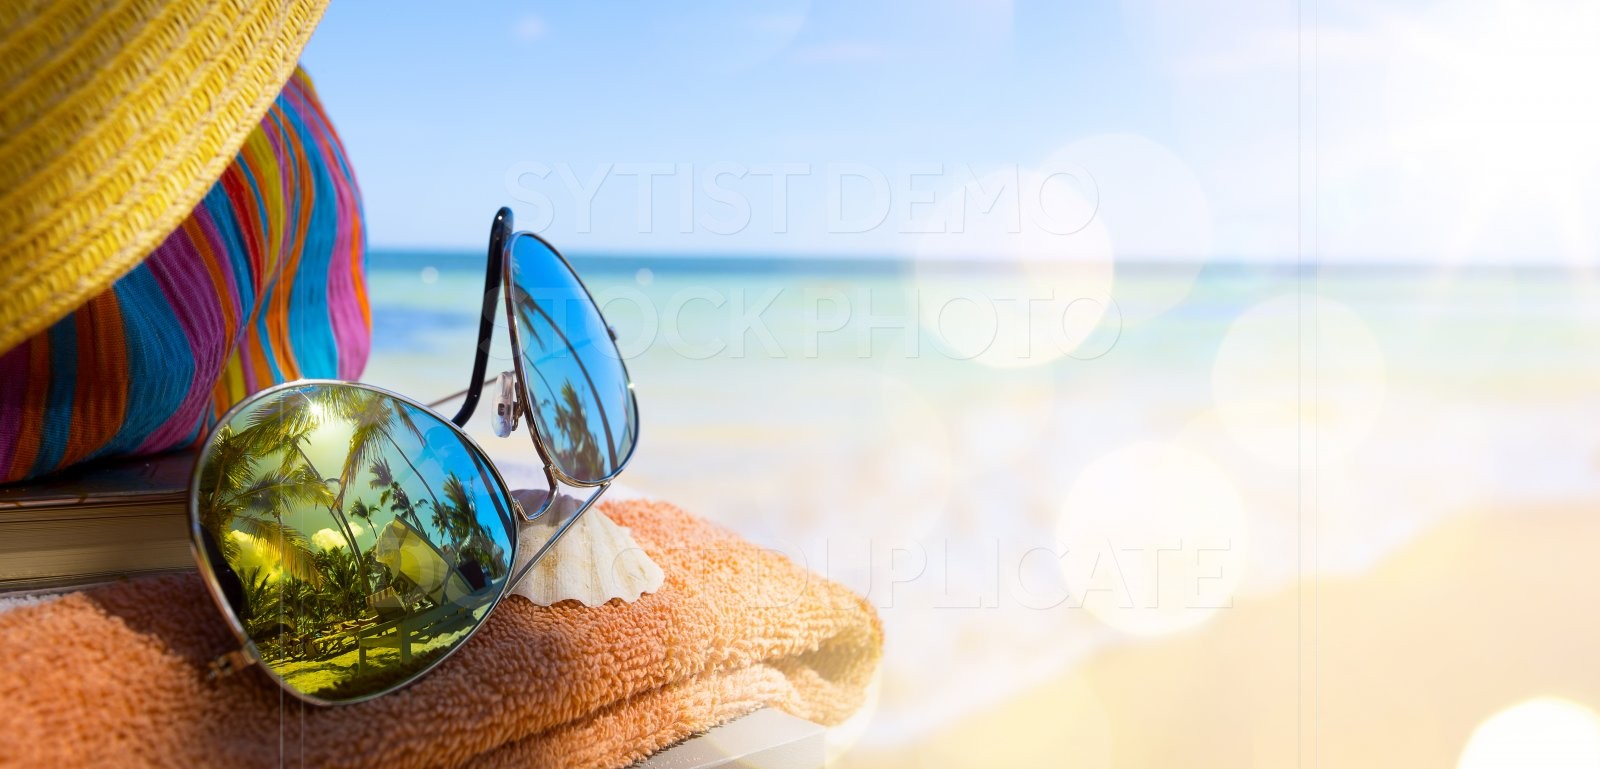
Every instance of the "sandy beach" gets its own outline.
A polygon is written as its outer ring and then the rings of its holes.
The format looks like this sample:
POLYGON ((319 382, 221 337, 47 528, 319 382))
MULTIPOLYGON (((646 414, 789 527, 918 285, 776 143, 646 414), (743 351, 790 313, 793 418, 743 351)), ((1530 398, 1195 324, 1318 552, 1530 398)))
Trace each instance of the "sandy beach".
POLYGON ((856 747, 841 764, 850 767, 1173 767, 1277 767, 1303 765, 1419 768, 1455 766, 1474 729, 1498 712, 1529 699, 1556 696, 1592 707, 1600 706, 1600 669, 1577 663, 1600 644, 1600 627, 1591 614, 1600 589, 1590 578, 1600 526, 1591 500, 1533 510, 1492 511, 1447 522, 1359 578, 1318 580, 1265 598, 1240 601, 1195 631, 1142 644, 1117 647, 985 714, 953 725, 917 745, 885 751, 856 747))

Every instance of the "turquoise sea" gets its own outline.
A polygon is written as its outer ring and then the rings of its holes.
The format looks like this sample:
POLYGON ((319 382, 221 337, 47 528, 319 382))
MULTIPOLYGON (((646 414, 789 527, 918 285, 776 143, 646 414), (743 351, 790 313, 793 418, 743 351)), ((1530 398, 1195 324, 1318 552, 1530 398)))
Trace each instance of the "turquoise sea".
MULTIPOLYGON (((641 404, 641 444, 621 482, 629 492, 671 500, 864 593, 883 615, 888 641, 881 687, 861 739, 884 744, 910 739, 1078 662, 1094 649, 1191 628, 1237 599, 1281 589, 1307 568, 1326 574, 1356 574, 1450 517, 1578 498, 1600 490, 1600 304, 1596 277, 1548 267, 1510 268, 1147 264, 1083 266, 747 257, 577 255, 573 260, 619 333, 641 404)), ((373 253, 369 263, 375 339, 367 380, 427 401, 467 385, 481 286, 483 257, 475 253, 373 253)), ((494 438, 479 417, 473 432, 513 477, 532 478, 533 452, 525 437, 494 438)), ((490 372, 508 367, 502 338, 490 372)))

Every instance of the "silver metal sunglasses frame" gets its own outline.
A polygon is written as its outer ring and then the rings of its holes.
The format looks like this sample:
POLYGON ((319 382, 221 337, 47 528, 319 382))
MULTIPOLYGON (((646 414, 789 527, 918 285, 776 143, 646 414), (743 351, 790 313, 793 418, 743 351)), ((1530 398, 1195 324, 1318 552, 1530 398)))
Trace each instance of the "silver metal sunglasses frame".
MULTIPOLYGON (((239 648, 213 660, 209 666, 208 678, 225 677, 261 662, 241 621, 224 593, 221 581, 213 570, 203 542, 204 533, 199 513, 203 468, 213 446, 209 437, 192 473, 189 493, 190 547, 207 588, 239 643, 239 648)), ((400 394, 373 385, 335 380, 306 379, 279 384, 260 391, 236 405, 223 416, 218 424, 227 424, 244 409, 278 392, 310 386, 333 386, 358 388, 378 393, 423 410, 450 425, 472 450, 482 457, 493 482, 504 492, 514 511, 519 509, 510 487, 481 447, 463 430, 425 405, 400 394)), ((369 700, 400 689, 419 679, 453 654, 475 634, 482 621, 472 627, 461 641, 427 666, 419 670, 403 684, 350 699, 331 701, 295 689, 267 665, 258 665, 281 689, 301 701, 320 706, 352 704, 369 700)), ((490 603, 485 617, 494 610, 513 584, 528 570, 525 566, 520 574, 504 581, 490 603)), ((517 530, 512 525, 511 557, 514 564, 518 549, 517 530)))
POLYGON ((540 509, 532 512, 524 511, 525 520, 533 522, 547 511, 563 485, 594 490, 572 515, 513 578, 514 585, 604 493, 629 462, 638 444, 640 420, 631 375, 620 353, 614 346, 615 336, 611 333, 613 350, 626 382, 633 436, 627 451, 608 475, 592 480, 577 479, 565 473, 553 459, 545 436, 533 411, 536 401, 522 351, 522 332, 513 296, 515 261, 512 256, 517 238, 533 238, 558 259, 563 269, 572 275, 597 315, 603 319, 598 303, 570 262, 554 245, 535 233, 513 231, 513 215, 509 208, 502 207, 496 214, 491 230, 483 309, 471 383, 467 389, 450 398, 465 396, 462 407, 451 421, 461 428, 469 421, 481 396, 481 389, 487 383, 484 374, 493 333, 493 322, 499 311, 496 306, 502 298, 508 327, 516 384, 516 403, 511 405, 513 430, 518 417, 525 422, 543 466, 549 490, 540 509))
MULTIPOLYGON (((615 351, 627 385, 633 437, 627 452, 606 477, 588 481, 573 478, 556 465, 533 411, 534 398, 522 355, 521 332, 513 298, 514 261, 510 253, 518 237, 532 237, 552 253, 576 281, 599 316, 599 304, 565 256, 545 239, 531 232, 512 232, 512 212, 506 207, 497 212, 491 233, 484 303, 471 387, 428 405, 375 385, 324 379, 306 379, 278 384, 254 393, 224 414, 217 424, 226 424, 246 407, 274 393, 308 385, 333 385, 355 387, 383 394, 420 409, 451 425, 462 439, 485 460, 484 464, 525 524, 533 522, 549 510, 563 485, 594 490, 520 569, 503 582, 484 615, 492 613, 510 589, 521 581, 578 519, 596 503, 630 461, 639 440, 638 400, 633 395, 633 381, 619 351, 615 351), (484 373, 502 292, 517 385, 512 424, 519 418, 526 423, 550 488, 540 508, 531 512, 523 508, 490 457, 465 430, 487 382, 484 373), (465 402, 454 418, 446 418, 434 408, 465 395, 465 402)), ((229 602, 204 550, 199 512, 202 470, 212 445, 209 435, 192 473, 189 493, 190 547, 206 587, 241 647, 216 658, 208 665, 208 678, 222 678, 257 664, 283 691, 304 702, 322 707, 361 703, 403 689, 426 675, 468 642, 483 624, 475 624, 454 647, 398 685, 366 695, 337 701, 326 700, 297 690, 261 662, 243 626, 229 602)), ((511 559, 514 564, 519 554, 521 526, 511 520, 511 559)))

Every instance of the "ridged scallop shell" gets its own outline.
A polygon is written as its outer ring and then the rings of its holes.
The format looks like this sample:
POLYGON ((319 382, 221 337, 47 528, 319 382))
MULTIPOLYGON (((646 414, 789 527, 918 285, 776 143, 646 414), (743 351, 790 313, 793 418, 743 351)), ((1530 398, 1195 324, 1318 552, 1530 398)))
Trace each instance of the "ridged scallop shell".
MULTIPOLYGON (((639 599, 641 595, 659 590, 664 581, 664 572, 636 542, 628 529, 617 524, 596 508, 585 512, 512 591, 544 607, 565 600, 576 600, 591 608, 618 598, 630 603, 639 599)), ((557 523, 566 519, 565 510, 549 510, 537 522, 521 524, 518 569, 525 558, 530 558, 554 532, 557 523)))

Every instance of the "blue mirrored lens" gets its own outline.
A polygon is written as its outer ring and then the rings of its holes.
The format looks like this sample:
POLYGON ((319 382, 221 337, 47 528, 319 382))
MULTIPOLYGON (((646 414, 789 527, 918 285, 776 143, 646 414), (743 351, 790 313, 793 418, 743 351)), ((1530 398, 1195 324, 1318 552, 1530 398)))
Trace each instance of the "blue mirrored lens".
POLYGON ((627 460, 636 442, 637 409, 624 365, 605 322, 590 296, 565 261, 540 239, 524 233, 515 236, 510 249, 511 273, 510 298, 518 327, 522 370, 533 406, 533 416, 547 442, 553 464, 561 473, 578 482, 598 482, 613 476, 627 460))

